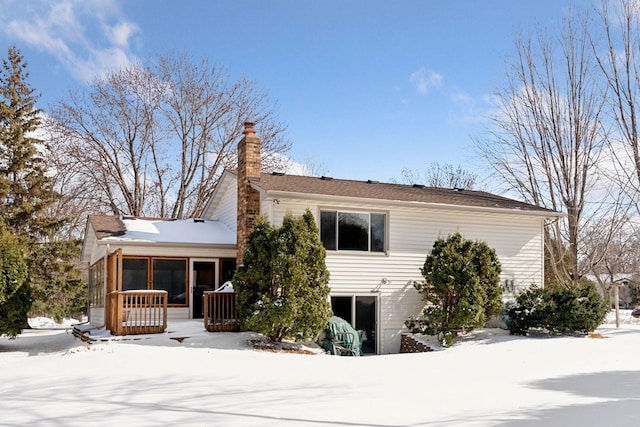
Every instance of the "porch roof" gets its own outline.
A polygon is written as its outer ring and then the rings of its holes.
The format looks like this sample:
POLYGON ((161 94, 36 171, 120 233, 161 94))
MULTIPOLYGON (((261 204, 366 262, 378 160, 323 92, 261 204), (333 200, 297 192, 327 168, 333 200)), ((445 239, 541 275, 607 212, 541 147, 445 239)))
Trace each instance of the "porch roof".
POLYGON ((121 218, 113 216, 99 215, 90 215, 89 220, 98 240, 114 242, 142 242, 193 244, 228 245, 235 245, 236 241, 235 232, 221 222, 201 219, 186 219, 182 220, 135 218, 121 218))

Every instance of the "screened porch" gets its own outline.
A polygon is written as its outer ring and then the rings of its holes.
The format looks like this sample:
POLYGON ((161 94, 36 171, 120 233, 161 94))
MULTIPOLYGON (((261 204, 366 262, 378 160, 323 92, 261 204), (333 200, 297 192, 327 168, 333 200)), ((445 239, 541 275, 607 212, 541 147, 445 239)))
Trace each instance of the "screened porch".
POLYGON ((90 287, 90 298, 92 307, 104 307, 104 325, 114 335, 146 334, 161 333, 166 331, 168 316, 175 316, 171 319, 204 318, 204 328, 209 331, 239 331, 239 324, 234 293, 224 286, 219 289, 226 288, 224 292, 215 292, 218 280, 231 278, 235 269, 235 259, 225 258, 201 258, 131 255, 123 255, 121 249, 117 249, 102 260, 91 266, 89 277, 90 287))

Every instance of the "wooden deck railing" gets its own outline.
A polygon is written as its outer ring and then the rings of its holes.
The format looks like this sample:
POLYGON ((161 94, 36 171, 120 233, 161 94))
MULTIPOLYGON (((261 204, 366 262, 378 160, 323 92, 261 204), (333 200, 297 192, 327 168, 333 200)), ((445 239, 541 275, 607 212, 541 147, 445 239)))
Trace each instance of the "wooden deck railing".
POLYGON ((239 331, 240 328, 235 296, 235 292, 224 292, 204 291, 204 325, 206 330, 210 332, 224 332, 239 331))
POLYGON ((109 299, 109 315, 107 321, 107 327, 113 335, 149 334, 154 333, 163 333, 167 326, 167 291, 147 290, 114 291, 107 295, 109 299))

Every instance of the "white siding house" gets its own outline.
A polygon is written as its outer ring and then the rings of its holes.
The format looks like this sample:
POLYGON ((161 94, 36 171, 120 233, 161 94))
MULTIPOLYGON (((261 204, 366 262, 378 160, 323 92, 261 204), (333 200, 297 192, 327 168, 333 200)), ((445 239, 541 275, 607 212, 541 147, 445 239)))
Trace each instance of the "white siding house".
POLYGON ((382 354, 398 352, 405 320, 419 315, 424 305, 412 283, 422 280, 420 269, 436 239, 458 232, 465 238, 484 241, 496 251, 502 266, 501 280, 506 290, 503 298, 510 299, 517 290, 532 284, 543 286, 544 258, 544 229, 546 221, 561 216, 556 212, 485 192, 313 177, 261 173, 260 168, 260 139, 255 135, 252 124, 247 124, 244 137, 238 144, 238 171, 225 171, 205 208, 202 220, 158 221, 147 224, 115 217, 94 216, 89 218, 83 249, 83 259, 91 265, 92 304, 90 321, 97 324, 104 321, 104 295, 111 290, 124 290, 127 279, 123 277, 110 284, 118 274, 111 259, 115 256, 130 260, 129 275, 147 278, 140 286, 150 289, 157 288, 152 271, 155 260, 185 260, 186 276, 182 276, 184 293, 172 290, 177 303, 169 305, 169 319, 196 317, 199 294, 195 294, 199 266, 215 265, 215 273, 209 286, 217 286, 232 273, 236 259, 241 259, 247 236, 257 215, 265 215, 273 225, 281 225, 285 213, 299 215, 310 208, 321 231, 321 238, 327 250, 326 264, 330 273, 331 303, 335 314, 346 319, 365 334, 364 351, 382 354), (141 227, 157 227, 158 233, 136 233, 141 227), (149 266, 142 274, 134 268, 136 263, 149 266), (179 232, 171 228, 181 224, 184 229, 179 232))
MULTIPOLYGON (((337 304, 357 329, 368 329, 357 322, 373 325, 370 341, 376 353, 396 353, 399 349, 401 332, 406 331, 404 323, 409 317, 419 315, 424 305, 419 294, 413 286, 413 282, 422 280, 420 269, 436 239, 458 232, 468 239, 484 241, 496 251, 502 265, 502 282, 508 289, 504 296, 508 300, 518 289, 534 284, 543 286, 543 241, 545 220, 559 215, 551 211, 482 192, 447 189, 420 188, 401 185, 262 173, 259 179, 251 180, 251 185, 260 195, 260 212, 276 225, 281 225, 285 213, 300 215, 309 208, 321 228, 321 211, 332 211, 360 214, 379 213, 385 216, 384 249, 380 252, 365 250, 327 250, 326 262, 330 275, 331 298, 335 310, 337 304), (433 202, 416 200, 400 194, 406 190, 412 193, 439 193, 433 202), (351 310, 344 309, 351 299, 351 310)), ((237 184, 237 174, 227 170, 221 179, 221 187, 229 190, 218 192, 207 206, 207 219, 224 221, 229 203, 236 204, 232 189, 237 184)))

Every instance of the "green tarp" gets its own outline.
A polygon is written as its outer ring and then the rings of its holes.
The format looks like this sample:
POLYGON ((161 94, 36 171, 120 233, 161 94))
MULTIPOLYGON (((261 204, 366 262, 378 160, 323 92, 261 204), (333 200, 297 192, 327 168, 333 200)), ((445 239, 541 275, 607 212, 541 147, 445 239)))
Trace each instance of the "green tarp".
POLYGON ((332 354, 359 356, 361 353, 361 345, 360 334, 345 320, 336 316, 331 316, 328 326, 325 332, 326 336, 323 342, 323 347, 332 354), (341 347, 346 350, 341 351, 341 347))

